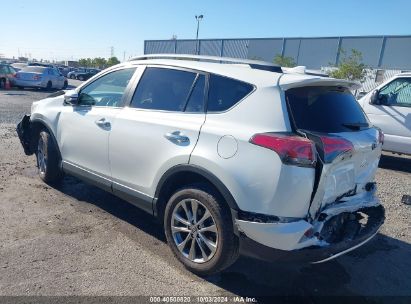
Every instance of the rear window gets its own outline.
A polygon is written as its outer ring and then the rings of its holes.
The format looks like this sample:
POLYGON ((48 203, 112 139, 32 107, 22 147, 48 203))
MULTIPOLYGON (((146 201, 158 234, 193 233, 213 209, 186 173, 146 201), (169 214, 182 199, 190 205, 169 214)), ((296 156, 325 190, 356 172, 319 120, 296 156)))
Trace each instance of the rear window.
POLYGON ((354 131, 370 127, 362 109, 354 97, 348 89, 340 87, 327 87, 306 87, 291 89, 286 92, 286 96, 291 114, 291 118, 296 128, 309 131, 325 133, 334 133, 354 131))
POLYGON ((207 112, 219 112, 227 110, 233 106, 241 100, 253 90, 253 85, 225 77, 211 74, 209 81, 209 96, 208 101, 207 112))
POLYGON ((48 68, 46 67, 32 66, 28 66, 26 67, 25 67, 20 71, 25 72, 30 72, 39 73, 43 73, 44 70, 48 68))

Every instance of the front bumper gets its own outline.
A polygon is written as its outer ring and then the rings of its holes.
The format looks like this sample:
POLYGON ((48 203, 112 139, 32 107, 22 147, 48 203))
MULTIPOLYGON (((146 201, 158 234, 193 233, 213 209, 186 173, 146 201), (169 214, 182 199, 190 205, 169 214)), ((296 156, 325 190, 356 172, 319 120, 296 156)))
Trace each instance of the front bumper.
POLYGON ((25 115, 22 119, 18 124, 16 128, 17 133, 26 155, 31 155, 33 154, 31 142, 31 138, 32 134, 31 129, 30 115, 25 115))
MULTIPOLYGON (((320 263, 330 260, 355 249, 366 243, 374 237, 385 220, 385 212, 383 206, 379 204, 375 206, 363 207, 354 211, 344 212, 335 214, 318 221, 322 222, 320 231, 315 232, 309 228, 310 224, 305 222, 308 225, 303 226, 301 222, 277 224, 276 233, 271 233, 271 240, 265 241, 250 234, 250 229, 245 232, 244 225, 238 225, 240 233, 240 252, 245 255, 269 261, 280 261, 320 263), (280 236, 280 240, 275 240, 278 235, 280 236), (313 233, 312 235, 306 233, 307 231, 313 233), (299 237, 299 242, 295 242, 299 237)), ((265 229, 266 233, 272 232, 274 224, 254 223, 262 225, 269 225, 265 229)), ((264 226, 261 226, 262 230, 264 232, 264 226)), ((316 225, 310 227, 315 228, 316 225)))

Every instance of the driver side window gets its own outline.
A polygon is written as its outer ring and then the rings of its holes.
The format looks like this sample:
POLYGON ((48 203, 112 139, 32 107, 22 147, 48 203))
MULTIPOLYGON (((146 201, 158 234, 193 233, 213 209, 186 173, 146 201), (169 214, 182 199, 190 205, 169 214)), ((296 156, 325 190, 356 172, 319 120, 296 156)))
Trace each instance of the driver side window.
POLYGON ((379 93, 379 97, 382 105, 393 106, 402 106, 411 107, 411 78, 400 78, 394 80, 381 89, 379 93))
POLYGON ((122 99, 126 89, 136 69, 137 68, 128 68, 126 69, 118 70, 105 75, 97 79, 87 86, 80 91, 79 96, 79 105, 88 106, 118 107, 122 106, 122 99))

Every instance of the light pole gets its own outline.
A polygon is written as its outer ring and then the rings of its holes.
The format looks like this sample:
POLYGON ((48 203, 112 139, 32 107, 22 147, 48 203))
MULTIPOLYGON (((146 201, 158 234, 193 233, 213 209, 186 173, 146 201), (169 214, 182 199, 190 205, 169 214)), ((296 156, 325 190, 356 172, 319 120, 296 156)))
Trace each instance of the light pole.
POLYGON ((199 52, 199 42, 198 38, 199 30, 200 21, 202 20, 204 16, 202 15, 195 15, 196 21, 197 19, 197 23, 196 40, 196 53, 198 56, 199 52))

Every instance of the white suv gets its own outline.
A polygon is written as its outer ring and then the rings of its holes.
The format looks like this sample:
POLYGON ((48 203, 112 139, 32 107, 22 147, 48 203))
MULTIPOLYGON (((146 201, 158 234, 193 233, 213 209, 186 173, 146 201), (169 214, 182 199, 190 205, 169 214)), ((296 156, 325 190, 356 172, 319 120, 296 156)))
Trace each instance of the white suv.
POLYGON ((383 138, 382 132, 371 125, 350 91, 355 84, 345 81, 305 74, 299 69, 285 71, 269 63, 236 59, 197 56, 152 55, 139 57, 101 72, 76 89, 33 103, 31 116, 25 116, 16 129, 27 155, 36 153, 40 176, 46 183, 56 183, 66 173, 92 183, 136 205, 162 221, 168 242, 175 256, 191 271, 203 275, 218 272, 232 264, 241 253, 269 260, 305 260, 311 262, 327 261, 364 244, 374 236, 384 221, 384 210, 375 194, 374 175, 378 166, 383 138))

